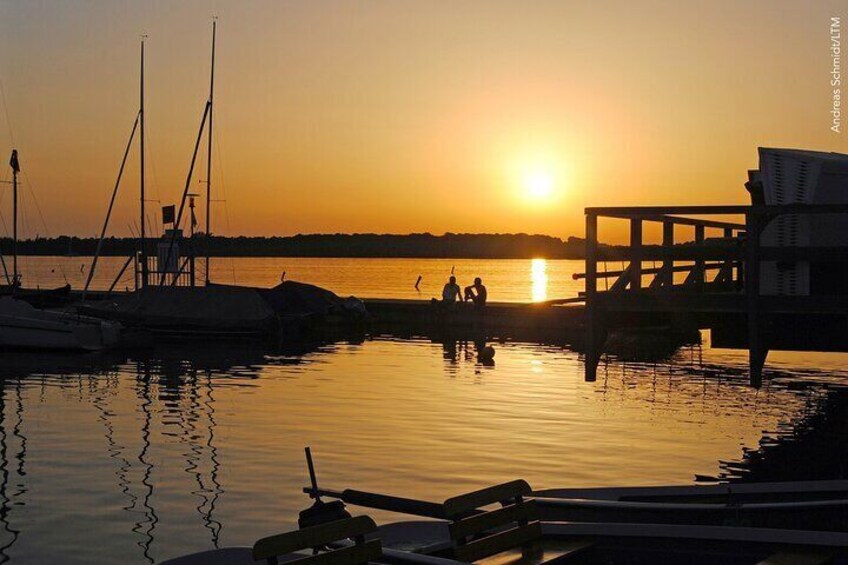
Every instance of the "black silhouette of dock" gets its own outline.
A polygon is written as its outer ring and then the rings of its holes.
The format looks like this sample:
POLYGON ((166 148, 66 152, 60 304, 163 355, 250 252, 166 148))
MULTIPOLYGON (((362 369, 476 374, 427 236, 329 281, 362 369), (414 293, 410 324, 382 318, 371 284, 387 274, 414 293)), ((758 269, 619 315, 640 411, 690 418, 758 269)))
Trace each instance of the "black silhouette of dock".
POLYGON ((812 221, 835 220, 848 229, 848 204, 779 205, 586 208, 586 270, 578 277, 586 279, 586 378, 593 379, 610 330, 650 323, 657 316, 711 331, 713 346, 748 349, 751 384, 759 387, 768 350, 848 351, 848 247, 819 245, 768 245, 764 233, 770 223, 781 217, 792 219, 803 217, 812 221), (630 246, 623 248, 601 248, 598 239, 598 223, 600 218, 626 220, 630 225, 630 246), (769 264, 772 272, 790 271, 803 263, 812 282, 807 289, 775 289, 763 275, 763 266, 769 264), (651 221, 662 224, 662 242, 658 245, 643 244, 643 226, 651 221), (694 240, 675 245, 676 227, 694 229, 694 240), (625 268, 614 271, 598 270, 609 262, 624 263, 625 268), (744 221, 736 223, 710 218, 743 217, 744 221), (719 236, 707 238, 708 231, 719 236))

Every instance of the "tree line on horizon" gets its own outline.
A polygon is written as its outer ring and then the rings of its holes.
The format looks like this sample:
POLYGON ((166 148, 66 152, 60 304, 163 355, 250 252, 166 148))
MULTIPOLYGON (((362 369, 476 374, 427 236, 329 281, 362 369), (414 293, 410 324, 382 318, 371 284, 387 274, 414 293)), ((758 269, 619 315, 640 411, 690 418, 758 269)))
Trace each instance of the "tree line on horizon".
MULTIPOLYGON (((420 233, 403 235, 389 234, 300 234, 292 236, 243 236, 231 237, 217 236, 207 237, 202 232, 188 239, 196 256, 204 256, 208 252, 211 256, 288 257, 416 258, 466 258, 497 259, 542 257, 553 259, 584 259, 585 239, 571 236, 565 240, 553 236, 524 234, 463 234, 447 233, 443 235, 420 233)), ((47 256, 89 256, 95 254, 98 238, 83 238, 72 236, 60 236, 52 238, 38 238, 19 241, 17 247, 18 255, 47 256)), ((103 256, 129 256, 139 249, 139 239, 111 237, 104 240, 101 252, 103 256)), ((0 251, 5 256, 12 254, 12 242, 10 238, 1 238, 0 251)), ((160 240, 150 238, 148 242, 148 252, 153 252, 155 243, 160 240)))

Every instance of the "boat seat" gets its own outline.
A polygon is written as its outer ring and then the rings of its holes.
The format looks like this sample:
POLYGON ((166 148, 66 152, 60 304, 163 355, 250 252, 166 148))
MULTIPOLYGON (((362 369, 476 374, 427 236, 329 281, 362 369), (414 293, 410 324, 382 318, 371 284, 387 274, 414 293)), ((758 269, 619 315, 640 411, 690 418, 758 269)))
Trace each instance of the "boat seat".
POLYGON ((450 498, 443 503, 438 513, 445 517, 448 521, 411 521, 388 524, 378 529, 377 533, 386 548, 448 558, 463 562, 490 565, 537 565, 555 561, 564 562, 586 552, 591 544, 577 540, 542 540, 542 528, 537 516, 536 501, 524 499, 533 492, 524 480, 517 480, 450 498))
POLYGON ((373 536, 380 539, 384 548, 424 554, 433 554, 443 552, 450 549, 452 545, 448 523, 443 521, 422 521, 405 521, 387 524, 380 526, 373 536))

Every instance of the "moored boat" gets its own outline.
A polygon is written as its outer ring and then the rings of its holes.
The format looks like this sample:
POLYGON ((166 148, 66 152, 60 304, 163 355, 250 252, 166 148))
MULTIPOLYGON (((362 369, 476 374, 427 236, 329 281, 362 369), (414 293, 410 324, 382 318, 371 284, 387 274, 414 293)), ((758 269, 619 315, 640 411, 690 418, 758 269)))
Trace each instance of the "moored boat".
POLYGON ((9 349, 67 350, 88 351, 99 350, 116 345, 120 339, 120 324, 98 320, 66 312, 38 308, 34 305, 50 305, 59 300, 66 300, 71 287, 45 291, 22 289, 18 266, 17 244, 18 204, 18 175, 21 170, 17 150, 13 150, 10 161, 13 179, 13 270, 8 285, 0 296, 0 348, 9 349))
MULTIPOLYGON (((710 525, 730 525, 769 528, 833 531, 848 531, 848 481, 834 480, 743 484, 733 485, 636 487, 583 489, 552 489, 533 491, 532 495, 541 519, 552 521, 710 525)), ((334 491, 321 489, 318 493, 353 505, 444 519, 435 503, 349 489, 334 491)))
POLYGON ((93 351, 100 350, 117 345, 120 339, 120 325, 112 322, 103 321, 71 313, 38 309, 23 301, 3 296, 0 300, 0 348, 93 351))
POLYGON ((319 497, 328 493, 314 485, 306 490, 317 501, 307 512, 313 518, 324 513, 327 520, 296 531, 264 538, 251 547, 233 547, 201 552, 166 561, 166 565, 185 565, 225 563, 239 564, 257 561, 331 565, 375 563, 398 565, 455 565, 460 563, 499 564, 507 563, 542 564, 607 564, 678 563, 684 561, 691 564, 845 563, 848 558, 848 533, 836 532, 680 524, 554 521, 540 520, 530 487, 525 481, 517 480, 448 498, 442 503, 430 503, 369 493, 355 497, 359 504, 371 503, 382 510, 393 505, 395 511, 441 518, 436 520, 407 520, 376 527, 370 518, 363 516, 352 518, 340 516, 338 510, 326 512, 327 505, 319 497), (307 552, 314 547, 314 556, 307 552))
POLYGON ((18 286, 8 285, 0 285, 0 297, 5 296, 13 296, 18 299, 26 302, 38 308, 52 308, 66 306, 71 302, 71 285, 67 284, 60 287, 44 289, 34 288, 26 288, 18 286))
POLYGON ((276 330, 277 324, 275 313, 256 291, 250 288, 217 286, 199 287, 146 287, 132 293, 95 304, 80 306, 78 311, 93 317, 120 322, 125 325, 175 337, 201 338, 218 337, 261 337, 276 330))

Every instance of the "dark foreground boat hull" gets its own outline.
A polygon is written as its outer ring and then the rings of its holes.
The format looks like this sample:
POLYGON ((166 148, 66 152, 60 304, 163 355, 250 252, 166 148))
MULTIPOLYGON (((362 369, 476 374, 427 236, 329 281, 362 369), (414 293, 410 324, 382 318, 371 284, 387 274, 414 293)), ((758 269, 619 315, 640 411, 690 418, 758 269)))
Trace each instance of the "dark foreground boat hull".
MULTIPOLYGON (((542 526, 543 538, 529 546, 509 550, 480 562, 489 565, 519 564, 524 565, 558 564, 607 565, 633 565, 675 563, 690 565, 748 565, 772 563, 815 563, 848 564, 848 534, 731 527, 701 527, 684 525, 571 523, 546 521, 542 526)), ((432 546, 440 540, 449 541, 448 524, 444 522, 404 521, 382 526, 367 538, 381 540, 382 554, 377 563, 393 565, 461 565, 445 552, 423 553, 414 550, 416 546, 432 546)), ((162 565, 236 565, 253 563, 251 549, 234 547, 201 552, 167 561, 162 565)), ((309 558, 307 554, 280 556, 280 562, 309 558)))
POLYGON ((553 499, 537 498, 540 518, 553 521, 612 522, 670 524, 689 524, 723 526, 739 526, 830 531, 848 531, 848 499, 775 503, 754 503, 727 505, 711 503, 666 503, 553 499))
POLYGON ((831 531, 848 531, 848 481, 803 481, 799 482, 719 485, 616 488, 592 489, 554 489, 535 492, 540 518, 551 521, 620 522, 667 524, 688 524, 722 526, 740 526, 831 531))
MULTIPOLYGON (((554 562, 558 565, 577 563, 584 565, 683 563, 687 565, 742 565, 757 564, 778 555, 794 558, 783 563, 818 563, 848 563, 848 534, 835 532, 816 532, 756 528, 667 524, 598 523, 573 522, 542 522, 543 538, 529 547, 511 549, 484 561, 488 564, 520 563, 524 565, 535 565, 554 562)), ((384 562, 396 565, 410 565, 411 558, 426 557, 416 552, 425 547, 449 546, 448 522, 405 521, 383 525, 373 536, 381 540, 384 548, 384 562)), ((450 549, 430 551, 429 556, 450 560, 450 549)), ((422 560, 418 565, 431 565, 422 560)))

